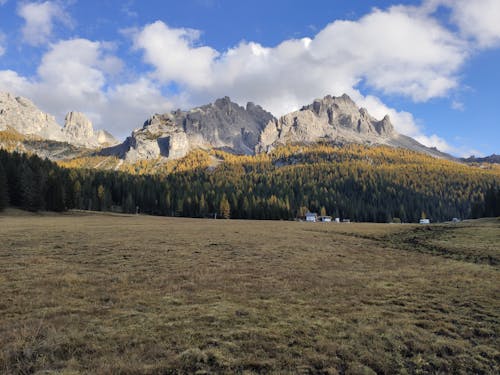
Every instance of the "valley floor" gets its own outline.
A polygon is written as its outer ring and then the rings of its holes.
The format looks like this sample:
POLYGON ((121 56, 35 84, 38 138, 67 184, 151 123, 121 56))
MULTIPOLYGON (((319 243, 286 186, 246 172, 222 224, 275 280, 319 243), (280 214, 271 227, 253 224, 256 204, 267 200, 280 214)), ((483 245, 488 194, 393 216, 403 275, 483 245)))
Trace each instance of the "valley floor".
POLYGON ((378 224, 349 224, 260 221, 209 220, 80 213, 31 215, 8 212, 0 217, 0 373, 120 373, 124 374, 163 373, 316 373, 320 374, 469 373, 498 374, 500 363, 500 247, 500 220, 494 219, 426 226, 378 224))

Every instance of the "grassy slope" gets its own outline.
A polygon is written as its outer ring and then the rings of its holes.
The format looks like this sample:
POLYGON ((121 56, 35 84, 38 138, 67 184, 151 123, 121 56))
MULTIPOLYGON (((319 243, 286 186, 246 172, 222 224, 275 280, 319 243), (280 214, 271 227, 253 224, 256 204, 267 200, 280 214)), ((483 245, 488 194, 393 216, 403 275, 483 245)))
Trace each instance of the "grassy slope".
MULTIPOLYGON (((313 224, 290 222, 223 221, 72 213, 65 215, 17 216, 10 213, 0 218, 0 372, 23 373, 44 370, 91 373, 156 373, 208 371, 216 372, 311 373, 496 373, 499 367, 500 269, 494 264, 476 263, 469 257, 448 258, 437 252, 426 253, 408 246, 407 236, 418 236, 421 242, 428 240, 418 226, 371 224, 313 224)), ((449 226, 430 226, 443 234, 440 238, 429 237, 428 241, 451 249, 456 253, 469 252, 469 242, 497 259, 500 221, 489 220, 449 226)))

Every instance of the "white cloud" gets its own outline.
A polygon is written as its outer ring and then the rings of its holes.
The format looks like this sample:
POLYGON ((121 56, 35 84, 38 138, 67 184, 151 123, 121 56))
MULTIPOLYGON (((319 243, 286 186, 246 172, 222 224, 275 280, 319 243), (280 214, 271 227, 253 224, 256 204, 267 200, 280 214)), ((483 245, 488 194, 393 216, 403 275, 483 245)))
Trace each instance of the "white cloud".
POLYGON ((211 66, 218 53, 210 47, 198 47, 194 46, 194 42, 198 40, 200 36, 200 31, 189 29, 172 29, 162 22, 158 21, 143 28, 140 33, 135 34, 134 43, 135 48, 144 50, 144 60, 157 67, 155 73, 155 77, 163 81, 175 81, 189 85, 193 85, 202 86, 210 84, 211 74, 210 75, 211 66))
POLYGON ((287 40, 272 49, 253 42, 242 42, 237 46, 222 53, 206 46, 195 46, 200 34, 192 30, 170 28, 159 20, 135 33, 134 42, 135 48, 144 50, 144 61, 155 67, 153 75, 164 83, 172 81, 185 85, 196 94, 224 95, 228 93, 237 97, 244 96, 258 99, 276 113, 280 113, 319 95, 330 93, 341 93, 353 88, 363 79, 369 86, 387 93, 407 96, 417 101, 443 96, 458 85, 457 73, 467 56, 463 42, 431 18, 408 7, 393 7, 386 11, 376 10, 357 21, 337 21, 327 26, 312 39, 287 40))
MULTIPOLYGON (((173 82, 180 85, 192 104, 200 104, 224 95, 229 95, 238 102, 255 101, 277 116, 296 109, 318 97, 329 94, 338 95, 348 93, 360 105, 364 106, 379 119, 389 113, 398 131, 411 136, 419 136, 423 133, 411 114, 390 109, 374 96, 363 96, 357 87, 361 82, 370 87, 388 94, 407 96, 417 102, 445 96, 460 84, 457 77, 462 65, 468 57, 468 47, 461 39, 445 28, 420 8, 397 6, 384 11, 376 10, 356 21, 336 21, 328 25, 312 38, 287 40, 274 47, 266 47, 254 42, 242 42, 233 48, 220 52, 208 46, 200 46, 199 31, 172 28, 159 21, 133 32, 134 47, 143 51, 143 60, 153 67, 152 76, 165 86, 173 82)), ((437 135, 429 139, 437 145, 437 135)), ((443 142, 439 146, 448 148, 443 142)))
POLYGON ((37 71, 37 78, 29 79, 9 70, 0 71, 0 90, 6 91, 32 99, 43 110, 55 115, 61 125, 66 113, 73 110, 82 111, 90 117, 98 128, 104 128, 119 136, 124 136, 144 121, 146 117, 155 112, 164 112, 174 108, 161 94, 161 88, 150 80, 143 78, 131 82, 109 87, 108 75, 114 73, 113 69, 120 69, 122 62, 111 54, 109 43, 95 42, 84 39, 74 39, 55 43, 43 57, 37 71))
POLYGON ((419 142, 428 147, 434 147, 441 151, 449 153, 456 153, 457 149, 449 145, 445 140, 438 136, 434 134, 429 136, 420 134, 422 135, 415 136, 415 139, 419 142))
MULTIPOLYGON (((407 97, 415 101, 426 101, 433 98, 446 96, 459 85, 460 69, 471 53, 470 38, 480 39, 485 46, 495 40, 495 25, 486 22, 485 31, 476 32, 463 14, 468 8, 467 1, 429 0, 419 7, 397 6, 384 10, 377 9, 356 21, 335 21, 310 38, 286 40, 275 46, 266 46, 246 40, 222 52, 201 43, 201 31, 185 28, 173 28, 160 21, 122 33, 132 39, 132 50, 141 52, 143 60, 151 70, 140 78, 127 78, 128 74, 119 75, 124 63, 115 56, 113 46, 107 43, 76 39, 54 43, 43 57, 34 78, 23 77, 12 71, 0 71, 0 89, 13 91, 31 98, 45 110, 55 114, 60 120, 66 111, 79 110, 90 114, 97 125, 123 135, 140 125, 151 113, 206 103, 218 97, 228 95, 238 102, 254 101, 278 116, 296 109, 320 96, 348 94, 361 106, 366 107, 377 119, 389 114, 398 132, 414 137, 428 146, 435 146, 444 151, 455 150, 446 141, 434 134, 426 135, 410 113, 390 108, 374 95, 367 95, 360 92, 374 92, 407 97), (461 33, 452 32, 441 24, 433 14, 439 5, 452 7, 452 18, 460 27, 461 33), (176 95, 166 95, 161 91, 173 85, 180 90, 176 95)), ((30 43, 39 44, 50 40, 54 20, 67 17, 57 2, 46 1, 42 3, 30 3, 19 6, 19 12, 26 20, 23 37, 30 43)), ((484 7, 488 0, 480 0, 484 7)))
POLYGON ((500 0, 476 0, 472 1, 468 0, 447 0, 443 3, 452 8, 452 21, 457 24, 460 29, 465 36, 475 39, 481 48, 487 48, 500 45, 500 0))
POLYGON ((58 2, 50 1, 43 2, 34 2, 22 3, 18 8, 18 15, 24 19, 25 23, 22 29, 23 39, 26 43, 35 46, 44 44, 48 42, 52 35, 54 22, 58 22, 67 26, 71 26, 72 22, 70 17, 58 2))

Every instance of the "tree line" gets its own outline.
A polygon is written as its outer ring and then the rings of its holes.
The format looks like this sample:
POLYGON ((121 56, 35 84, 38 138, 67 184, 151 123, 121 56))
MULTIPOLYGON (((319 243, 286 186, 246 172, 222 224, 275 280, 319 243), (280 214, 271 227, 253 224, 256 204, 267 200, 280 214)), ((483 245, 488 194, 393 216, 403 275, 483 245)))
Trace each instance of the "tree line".
MULTIPOLYGON (((65 168, 36 156, 0 151, 0 208, 10 205, 32 211, 63 211, 69 209, 97 210, 170 216, 239 218, 244 219, 279 219, 286 220, 304 216, 307 210, 357 221, 384 222, 396 221, 415 222, 424 215, 434 221, 446 221, 454 217, 463 218, 498 215, 500 173, 498 169, 487 170, 433 158, 406 150, 378 147, 317 145, 308 147, 288 145, 267 154, 252 156, 241 156, 215 151, 210 155, 199 152, 167 167, 168 173, 157 170, 155 174, 146 174, 78 168, 65 168), (210 157, 216 158, 222 162, 216 167, 209 167, 210 157)), ((144 161, 142 168, 149 168, 144 161)))

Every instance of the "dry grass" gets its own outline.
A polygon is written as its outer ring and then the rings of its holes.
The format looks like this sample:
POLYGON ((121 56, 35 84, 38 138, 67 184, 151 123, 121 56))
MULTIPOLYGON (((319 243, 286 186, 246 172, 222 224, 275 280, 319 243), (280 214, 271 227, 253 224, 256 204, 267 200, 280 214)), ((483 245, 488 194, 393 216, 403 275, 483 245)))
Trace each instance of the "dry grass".
MULTIPOLYGON (((417 226, 364 224, 314 224, 290 222, 224 221, 74 213, 60 216, 18 216, 10 213, 0 218, 0 373, 119 373, 124 374, 163 373, 312 373, 316 374, 431 373, 498 373, 500 360, 499 323, 499 267, 490 264, 448 257, 438 252, 413 251, 406 240, 416 233, 423 242, 425 237, 417 226)), ((465 239, 498 258, 499 248, 494 246, 500 227, 499 220, 460 225, 451 231, 441 230, 443 237, 432 237, 428 241, 459 254, 470 250, 465 239)))

